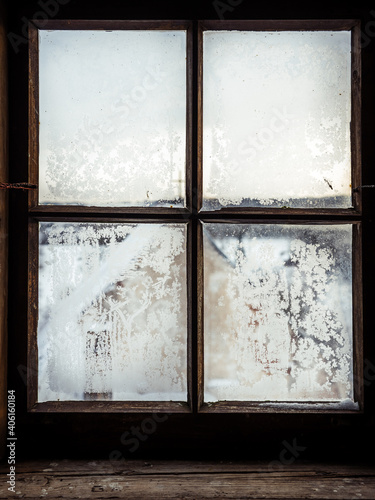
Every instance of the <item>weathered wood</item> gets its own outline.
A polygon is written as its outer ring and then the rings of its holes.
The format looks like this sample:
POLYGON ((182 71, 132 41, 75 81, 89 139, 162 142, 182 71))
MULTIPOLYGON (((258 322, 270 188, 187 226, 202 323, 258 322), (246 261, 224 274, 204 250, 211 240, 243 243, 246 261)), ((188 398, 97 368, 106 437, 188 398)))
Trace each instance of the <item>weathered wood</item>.
POLYGON ((22 182, 12 183, 0 182, 0 189, 17 189, 26 190, 35 189, 38 187, 34 184, 26 183, 22 182))
MULTIPOLYGON (((100 460, 82 461, 55 460, 19 463, 16 469, 16 495, 21 498, 137 498, 185 498, 198 499, 202 498, 295 499, 309 498, 342 499, 357 498, 370 499, 374 498, 375 478, 375 469, 367 465, 348 465, 295 463, 283 466, 280 462, 191 462, 143 461, 139 460, 107 461, 100 460)), ((5 481, 0 487, 0 498, 10 498, 5 481)), ((3 465, 2 472, 7 474, 7 468, 3 465)))
POLYGON ((194 240, 193 224, 190 222, 187 227, 187 247, 186 258, 187 288, 187 368, 188 403, 193 410, 195 398, 195 388, 193 383, 194 373, 196 368, 195 357, 193 353, 193 347, 195 343, 195 339, 193 339, 194 320, 193 313, 193 304, 194 296, 193 281, 194 277, 193 268, 193 257, 192 259, 194 240))
POLYGON ((197 365, 197 374, 198 398, 197 405, 199 411, 204 401, 204 271, 203 248, 203 243, 202 224, 199 222, 197 229, 197 365))
POLYGON ((181 20, 149 20, 145 19, 139 20, 118 20, 120 19, 108 20, 78 19, 63 20, 59 19, 32 19, 31 22, 36 28, 40 29, 63 30, 120 30, 173 30, 185 30, 189 28, 191 24, 191 21, 181 20))
POLYGON ((354 389, 354 397, 362 411, 364 407, 364 396, 363 349, 363 286, 362 247, 362 224, 357 224, 353 226, 353 245, 352 268, 353 283, 352 284, 352 299, 353 337, 353 367, 354 389))
POLYGON ((27 371, 27 405, 29 409, 33 407, 37 400, 38 394, 38 347, 37 336, 38 314, 38 283, 39 261, 39 254, 38 250, 39 240, 38 222, 34 221, 30 221, 28 229, 28 318, 27 371))
POLYGON ((358 22, 353 19, 285 19, 269 19, 247 20, 244 19, 240 20, 204 20, 199 23, 202 30, 238 30, 261 31, 283 31, 287 30, 304 31, 304 30, 311 31, 328 30, 332 31, 341 30, 351 30, 358 22))
POLYGON ((187 46, 186 59, 186 145, 185 154, 186 154, 185 167, 186 187, 185 185, 186 205, 187 208, 191 213, 193 209, 193 183, 192 168, 194 159, 193 148, 193 122, 194 124, 193 115, 194 111, 193 98, 193 62, 194 58, 193 51, 194 44, 193 27, 193 23, 189 23, 187 30, 187 37, 186 42, 187 46))
POLYGON ((352 208, 346 209, 335 208, 331 209, 327 208, 281 208, 247 207, 227 207, 214 211, 206 211, 202 210, 200 213, 201 218, 216 217, 245 216, 249 215, 256 217, 265 216, 269 217, 276 216, 282 218, 288 216, 297 216, 320 217, 324 216, 333 218, 336 217, 348 217, 359 218, 360 214, 357 210, 352 208))
MULTIPOLYGON (((31 24, 29 24, 29 86, 28 90, 29 94, 29 102, 28 117, 29 121, 28 136, 28 171, 29 183, 37 185, 39 177, 39 53, 38 30, 31 24)), ((29 191, 28 201, 30 209, 38 204, 38 189, 29 191)))
MULTIPOLYGON (((147 475, 152 474, 209 474, 228 473, 264 475, 272 472, 276 478, 285 475, 291 477, 304 475, 309 476, 345 477, 375 477, 375 466, 373 462, 337 462, 322 461, 314 462, 297 460, 287 465, 276 465, 273 460, 250 461, 238 460, 231 461, 227 460, 160 460, 150 459, 146 460, 138 459, 105 460, 92 458, 88 459, 52 459, 23 460, 16 463, 17 472, 20 476, 24 474, 42 474, 49 471, 56 477, 65 475, 80 476, 99 474, 147 475)), ((9 466, 3 462, 0 466, 0 473, 6 473, 9 466)))
MULTIPOLYGON (((99 400, 71 401, 54 401, 35 403, 36 394, 37 396, 35 385, 37 381, 36 370, 30 370, 31 375, 29 381, 29 395, 30 397, 28 407, 29 411, 36 413, 40 412, 45 413, 62 413, 66 412, 73 413, 149 413, 151 414, 160 412, 167 413, 189 413, 191 410, 187 402, 163 401, 103 401, 99 400)), ((36 358, 32 355, 31 360, 36 358)))
POLYGON ((54 214, 39 215, 32 213, 29 219, 30 221, 51 222, 68 222, 91 223, 101 223, 138 224, 173 224, 180 223, 178 224, 188 223, 188 219, 186 218, 179 219, 166 217, 164 218, 150 218, 148 215, 147 218, 141 218, 136 215, 125 217, 119 217, 118 214, 111 216, 96 217, 89 214, 84 217, 78 216, 77 214, 71 215, 69 214, 58 216, 54 214))
POLYGON ((170 206, 171 207, 103 207, 87 206, 65 205, 51 205, 47 204, 30 207, 29 212, 33 214, 47 214, 76 215, 84 215, 88 214, 97 215, 109 215, 114 214, 126 217, 137 215, 152 216, 180 216, 180 218, 188 218, 191 212, 187 209, 170 206))
POLYGON ((362 185, 361 144, 361 94, 362 80, 361 57, 361 38, 362 34, 359 21, 352 28, 351 51, 351 70, 352 74, 351 79, 351 121, 350 128, 351 150, 352 187, 353 205, 358 212, 362 213, 362 196, 360 190, 356 190, 357 187, 362 185))
POLYGON ((210 218, 202 217, 200 222, 207 223, 215 223, 248 224, 285 224, 290 225, 294 224, 301 225, 330 225, 351 224, 356 225, 360 224, 360 221, 353 219, 318 219, 298 218, 298 219, 289 217, 281 218, 219 218, 210 218))
MULTIPOLYGON (((7 271, 8 251, 8 195, 6 191, 1 191, 0 194, 0 458, 5 450, 7 419, 7 310, 7 283, 8 275, 7 271)), ((0 1, 0 181, 6 182, 8 179, 8 105, 7 101, 8 97, 7 70, 7 42, 5 20, 5 1, 0 1)))
POLYGON ((283 407, 280 402, 236 401, 220 401, 213 403, 206 403, 201 406, 199 411, 202 413, 214 413, 218 414, 223 413, 269 413, 273 414, 276 413, 280 414, 284 413, 291 414, 295 413, 302 414, 358 414, 362 411, 353 406, 353 409, 347 409, 343 407, 340 407, 339 402, 331 402, 332 407, 325 406, 315 402, 304 401, 300 404, 291 402, 283 402, 283 407), (336 403, 336 408, 334 405, 336 403))
POLYGON ((197 211, 201 210, 203 201, 202 199, 203 187, 203 29, 201 24, 198 24, 198 40, 197 69, 197 111, 197 211))

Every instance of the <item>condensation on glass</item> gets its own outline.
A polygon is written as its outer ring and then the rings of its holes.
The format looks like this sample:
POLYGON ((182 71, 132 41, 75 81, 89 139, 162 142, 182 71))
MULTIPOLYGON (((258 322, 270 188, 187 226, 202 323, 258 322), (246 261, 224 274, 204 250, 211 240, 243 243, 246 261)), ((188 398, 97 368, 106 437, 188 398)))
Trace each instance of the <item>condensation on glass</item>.
POLYGON ((39 30, 39 119, 40 123, 39 176, 39 203, 44 204, 59 204, 93 206, 164 206, 183 207, 185 203, 186 96, 186 32, 182 30, 170 31, 133 30, 123 31, 59 30, 51 31, 39 30))
POLYGON ((38 402, 93 399, 102 400, 187 401, 187 308, 186 285, 186 227, 184 223, 168 224, 140 224, 39 222, 39 290, 38 357, 39 377, 38 402))
POLYGON ((350 137, 351 105, 351 31, 294 31, 272 32, 205 31, 203 38, 203 210, 237 206, 257 207, 344 208, 351 207, 351 160, 350 137))
POLYGON ((354 406, 353 397, 352 282, 352 228, 351 224, 333 225, 233 224, 205 223, 204 228, 204 306, 205 402, 226 400, 292 402, 339 402, 344 405, 354 406))

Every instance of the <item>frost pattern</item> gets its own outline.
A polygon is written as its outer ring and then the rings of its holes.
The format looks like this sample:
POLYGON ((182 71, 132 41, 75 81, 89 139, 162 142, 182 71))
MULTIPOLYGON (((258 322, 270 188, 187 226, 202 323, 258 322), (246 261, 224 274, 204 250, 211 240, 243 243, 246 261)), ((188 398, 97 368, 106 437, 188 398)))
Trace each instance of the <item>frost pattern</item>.
POLYGON ((38 345, 39 357, 39 401, 98 399, 127 400, 187 400, 186 372, 187 358, 186 351, 187 339, 185 225, 86 223, 51 223, 41 222, 40 227, 40 252, 38 345))
POLYGON ((352 347, 352 293, 351 289, 352 225, 309 226, 222 224, 204 224, 205 302, 204 310, 205 344, 205 401, 229 400, 280 401, 340 401, 353 400, 352 347))
POLYGON ((63 204, 103 206, 184 206, 185 177, 186 95, 186 33, 182 31, 110 31, 41 31, 39 37, 40 116, 39 195, 41 204, 63 204))
POLYGON ((351 100, 351 32, 266 32, 208 31, 204 33, 203 185, 204 209, 216 209, 227 206, 322 207, 351 207, 351 163, 350 140, 351 100))

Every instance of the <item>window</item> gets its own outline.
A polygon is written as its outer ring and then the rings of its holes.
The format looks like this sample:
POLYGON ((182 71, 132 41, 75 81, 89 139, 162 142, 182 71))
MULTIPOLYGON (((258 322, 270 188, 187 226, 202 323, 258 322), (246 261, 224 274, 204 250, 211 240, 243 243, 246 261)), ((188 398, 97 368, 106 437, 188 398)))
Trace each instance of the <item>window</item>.
POLYGON ((36 215, 30 227, 32 241, 31 264, 35 270, 30 304, 34 353, 32 365, 38 366, 30 399, 35 408, 81 409, 81 402, 94 410, 100 405, 105 409, 118 408, 142 410, 161 408, 179 412, 188 411, 192 393, 187 384, 191 378, 188 321, 188 245, 189 235, 187 181, 192 167, 188 153, 191 141, 190 108, 191 90, 187 69, 191 55, 191 23, 145 22, 86 23, 84 27, 69 21, 48 23, 47 29, 33 29, 33 81, 38 82, 33 89, 33 99, 39 103, 37 114, 31 113, 38 140, 31 141, 40 168, 30 170, 40 188, 31 199, 30 211, 36 215))
POLYGON ((362 312, 361 271, 360 47, 358 22, 350 21, 201 21, 195 38, 192 22, 153 21, 50 21, 30 27, 30 181, 39 186, 29 197, 29 365, 29 409, 33 411, 145 411, 194 412, 357 411, 362 408, 361 361, 362 312))

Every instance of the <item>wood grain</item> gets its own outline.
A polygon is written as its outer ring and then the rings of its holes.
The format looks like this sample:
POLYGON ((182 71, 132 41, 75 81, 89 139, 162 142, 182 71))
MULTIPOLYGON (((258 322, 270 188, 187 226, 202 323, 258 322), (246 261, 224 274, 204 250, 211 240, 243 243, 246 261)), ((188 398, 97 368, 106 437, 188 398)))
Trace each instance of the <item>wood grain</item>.
POLYGON ((27 405, 30 410, 37 401, 38 391, 38 341, 37 336, 38 314, 38 281, 39 259, 38 244, 39 246, 39 233, 38 222, 30 219, 28 229, 28 328, 27 359, 27 405))
POLYGON ((352 173, 352 188, 353 202, 354 206, 358 212, 362 213, 362 195, 361 190, 356 190, 357 187, 362 185, 361 134, 361 95, 362 79, 361 56, 361 37, 362 35, 359 22, 357 22, 352 30, 351 53, 352 74, 351 79, 351 106, 352 112, 350 129, 352 173))
POLYGON ((28 370, 28 375, 31 371, 31 378, 29 378, 29 401, 28 408, 30 412, 37 413, 124 413, 164 413, 190 413, 191 411, 187 402, 164 401, 109 401, 105 400, 65 401, 52 401, 36 403, 37 392, 35 386, 35 380, 37 382, 36 371, 28 370))
MULTIPOLYGON (((294 462, 288 465, 282 465, 280 461, 262 462, 220 462, 160 461, 126 460, 94 460, 86 461, 52 460, 25 462, 17 464, 16 475, 16 490, 18 498, 107 498, 156 499, 163 498, 184 499, 219 498, 236 499, 240 498, 253 499, 350 499, 354 498, 373 499, 375 488, 375 469, 368 465, 340 464, 315 464, 294 462)), ((0 498, 10 498, 5 481, 0 487, 0 498)), ((4 465, 3 472, 8 472, 4 465)))
POLYGON ((364 356, 363 347, 363 285, 362 246, 362 224, 357 224, 353 226, 353 257, 352 268, 353 282, 352 286, 353 308, 352 316, 353 320, 353 365, 354 387, 354 397, 362 411, 364 407, 364 384, 363 361, 364 356))
MULTIPOLYGON (((29 27, 29 86, 28 90, 29 94, 29 102, 28 117, 29 121, 28 136, 28 171, 29 183, 38 185, 39 176, 39 54, 38 31, 30 22, 29 27)), ((30 190, 28 200, 29 204, 29 208, 35 207, 38 203, 38 189, 30 190)))
POLYGON ((197 229, 197 385, 198 397, 197 406, 199 411, 203 404, 204 398, 204 265, 202 224, 199 222, 197 229))
POLYGON ((201 210, 203 202, 202 195, 203 197, 203 27, 199 23, 198 29, 197 70, 197 80, 198 78, 197 87, 197 211, 201 210))
POLYGON ((149 20, 145 19, 139 20, 121 20, 117 19, 113 20, 74 19, 67 20, 55 19, 33 19, 29 22, 38 29, 65 30, 122 30, 187 30, 191 25, 191 21, 181 20, 149 20))
POLYGON ((357 21, 353 19, 288 19, 284 20, 266 19, 260 19, 256 20, 204 20, 200 21, 200 29, 205 30, 234 30, 267 31, 284 31, 288 30, 305 31, 303 30, 311 31, 328 30, 332 31, 341 30, 350 30, 357 25, 357 21))

